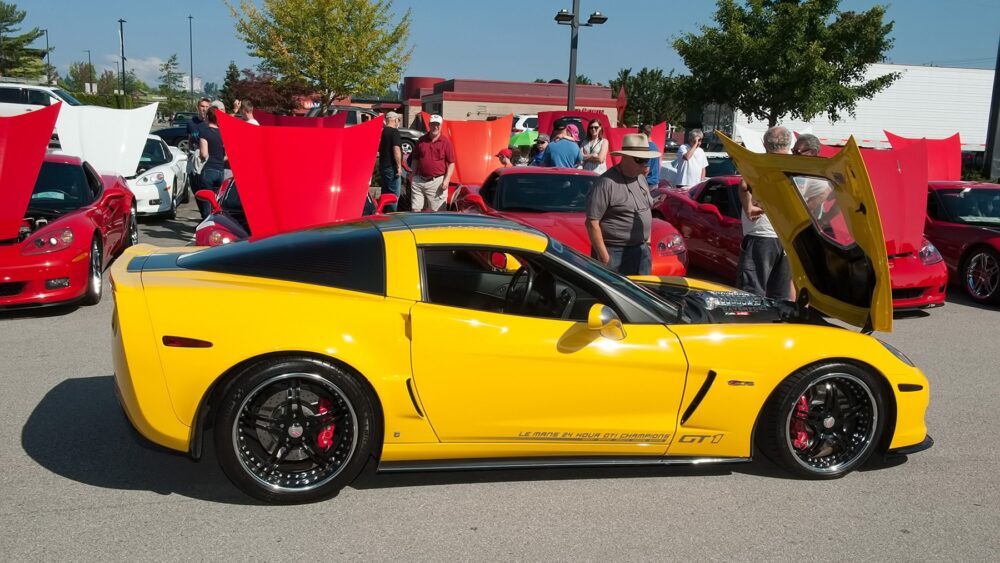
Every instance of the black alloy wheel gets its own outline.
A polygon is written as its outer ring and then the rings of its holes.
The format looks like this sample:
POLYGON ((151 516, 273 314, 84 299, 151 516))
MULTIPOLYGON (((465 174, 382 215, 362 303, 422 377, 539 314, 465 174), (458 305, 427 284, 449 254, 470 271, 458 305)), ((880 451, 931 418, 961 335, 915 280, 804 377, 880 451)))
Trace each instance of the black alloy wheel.
POLYGON ((91 249, 89 255, 89 262, 87 286, 82 302, 85 305, 97 305, 101 300, 103 292, 103 271, 102 248, 99 239, 95 236, 92 241, 91 249))
POLYGON ((335 365, 310 358, 293 358, 268 361, 251 367, 240 374, 223 398, 214 427, 216 451, 222 468, 232 482, 248 495, 270 503, 290 504, 319 501, 333 496, 353 480, 364 467, 374 450, 374 441, 377 437, 373 401, 365 386, 354 375, 335 365))
POLYGON ((872 374, 852 364, 836 363, 804 368, 788 378, 777 387, 767 403, 758 428, 758 446, 767 457, 792 474, 814 479, 829 479, 841 477, 865 463, 879 444, 885 427, 886 412, 883 388, 872 374))
POLYGON ((986 303, 1000 304, 1000 255, 994 250, 987 248, 978 248, 972 252, 965 261, 962 271, 962 285, 967 295, 977 302, 986 303))

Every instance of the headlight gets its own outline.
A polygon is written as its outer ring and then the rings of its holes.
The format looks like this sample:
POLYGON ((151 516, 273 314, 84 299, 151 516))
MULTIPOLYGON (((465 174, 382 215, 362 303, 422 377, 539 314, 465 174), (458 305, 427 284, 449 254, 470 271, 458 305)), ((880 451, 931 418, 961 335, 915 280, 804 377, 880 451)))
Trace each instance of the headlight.
POLYGON ((145 185, 154 184, 164 180, 164 175, 162 172, 158 172, 145 175, 139 178, 138 185, 145 185))
POLYGON ((928 240, 924 238, 924 243, 918 254, 924 265, 931 265, 942 261, 943 257, 933 244, 928 240))
POLYGON ((682 238, 679 234, 675 233, 663 238, 655 244, 655 248, 656 254, 660 256, 669 256, 681 254, 686 251, 686 247, 682 238))
POLYGON ((34 255, 53 252, 65 249, 70 247, 74 239, 73 231, 67 228, 66 229, 49 231, 37 234, 26 241, 22 250, 22 255, 34 255))
POLYGON ((904 354, 902 352, 891 345, 881 340, 877 339, 882 345, 896 357, 901 361, 908 365, 908 366, 915 367, 915 364, 904 354))

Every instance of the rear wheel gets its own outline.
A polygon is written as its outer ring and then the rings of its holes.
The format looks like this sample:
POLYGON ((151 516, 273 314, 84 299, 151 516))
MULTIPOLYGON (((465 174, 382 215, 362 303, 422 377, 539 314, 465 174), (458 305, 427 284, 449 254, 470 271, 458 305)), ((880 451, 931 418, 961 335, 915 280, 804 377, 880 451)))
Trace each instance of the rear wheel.
POLYGON ((223 470, 234 484, 248 495, 268 502, 286 504, 318 501, 333 496, 353 480, 364 467, 373 451, 377 425, 373 397, 354 375, 332 364, 308 358, 294 358, 269 361, 249 367, 223 397, 214 429, 217 454, 223 470))
POLYGON ((974 300, 981 303, 1000 303, 1000 257, 996 251, 988 248, 974 249, 966 260, 962 269, 962 283, 964 291, 974 300))
POLYGON ((189 143, 188 139, 183 139, 179 141, 178 141, 176 146, 179 149, 183 152, 188 152, 189 148, 189 143))
POLYGON ((100 242, 96 236, 92 242, 89 261, 87 288, 82 301, 83 305, 95 305, 99 303, 101 299, 103 291, 103 269, 102 250, 100 242))
POLYGON ((812 479, 830 479, 840 477, 862 465, 870 456, 879 442, 885 426, 886 410, 882 387, 871 373, 851 364, 835 363, 806 368, 795 373, 779 385, 768 401, 758 429, 758 447, 767 457, 791 473, 812 479))

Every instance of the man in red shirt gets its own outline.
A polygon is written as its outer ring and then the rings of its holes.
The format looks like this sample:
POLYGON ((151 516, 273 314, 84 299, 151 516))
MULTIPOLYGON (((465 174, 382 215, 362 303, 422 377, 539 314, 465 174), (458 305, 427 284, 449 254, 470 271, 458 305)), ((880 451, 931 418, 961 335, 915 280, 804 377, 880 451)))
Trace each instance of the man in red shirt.
POLYGON ((449 181, 454 171, 455 153, 450 140, 441 134, 442 119, 441 115, 432 115, 430 119, 430 131, 418 140, 411 158, 414 175, 411 192, 411 210, 417 212, 422 211, 426 208, 431 211, 439 211, 446 207, 449 181))

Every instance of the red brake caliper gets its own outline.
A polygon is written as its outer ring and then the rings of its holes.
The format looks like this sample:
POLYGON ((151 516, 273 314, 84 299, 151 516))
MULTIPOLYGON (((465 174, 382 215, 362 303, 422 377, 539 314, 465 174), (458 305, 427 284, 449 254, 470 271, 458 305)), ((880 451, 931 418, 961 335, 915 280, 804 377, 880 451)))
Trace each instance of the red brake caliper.
POLYGON ((791 421, 791 425, 790 431, 794 434, 793 447, 798 450, 803 450, 809 446, 810 438, 808 431, 808 427, 803 420, 808 416, 809 406, 806 398, 803 394, 797 401, 795 411, 791 421))
MULTIPOLYGON (((322 452, 328 451, 333 446, 333 437, 335 429, 335 424, 332 423, 321 428, 317 436, 317 445, 322 452)), ((321 415, 328 413, 330 409, 330 404, 328 400, 320 398, 318 409, 318 414, 321 415)))

